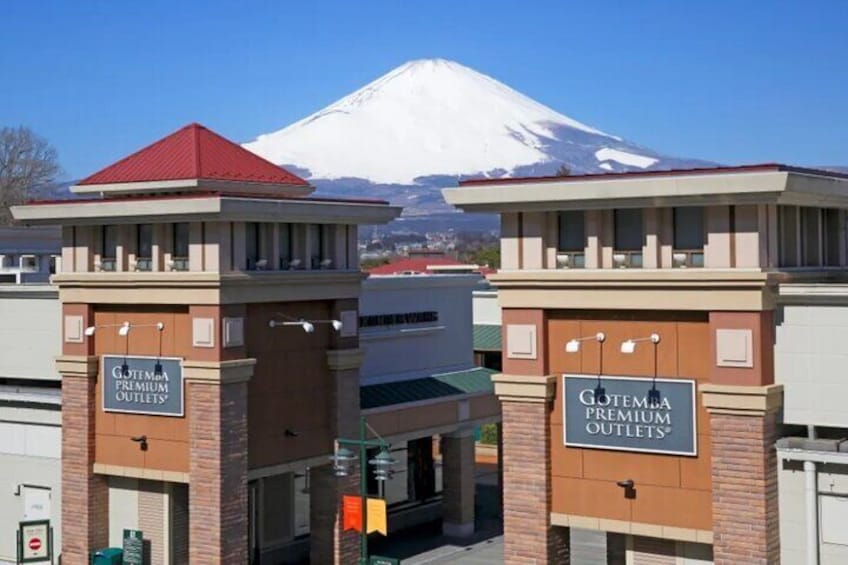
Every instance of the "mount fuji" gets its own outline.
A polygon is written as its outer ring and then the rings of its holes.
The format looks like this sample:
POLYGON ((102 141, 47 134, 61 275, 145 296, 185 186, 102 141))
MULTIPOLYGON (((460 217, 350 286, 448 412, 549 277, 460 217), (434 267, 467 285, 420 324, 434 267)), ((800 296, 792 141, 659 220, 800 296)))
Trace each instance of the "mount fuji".
POLYGON ((331 105, 283 129, 258 136, 243 147, 310 180, 319 194, 351 197, 360 196, 384 198, 405 208, 405 216, 450 212, 438 189, 454 185, 459 178, 502 177, 553 174, 564 165, 573 174, 579 174, 709 166, 709 162, 667 156, 580 122, 535 101, 495 79, 453 61, 430 59, 408 62, 331 105))

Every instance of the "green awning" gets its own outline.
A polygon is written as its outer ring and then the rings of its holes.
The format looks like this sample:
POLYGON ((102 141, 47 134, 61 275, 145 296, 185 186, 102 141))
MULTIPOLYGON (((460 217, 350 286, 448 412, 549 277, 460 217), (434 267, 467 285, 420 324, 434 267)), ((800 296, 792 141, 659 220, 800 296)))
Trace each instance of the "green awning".
POLYGON ((473 327, 473 335, 474 351, 495 351, 500 352, 502 349, 502 334, 500 325, 491 325, 475 324, 473 327))
POLYGON ((360 403, 363 410, 385 406, 474 393, 493 393, 494 387, 490 377, 498 371, 478 367, 466 370, 448 373, 437 374, 427 377, 365 386, 360 388, 360 403))

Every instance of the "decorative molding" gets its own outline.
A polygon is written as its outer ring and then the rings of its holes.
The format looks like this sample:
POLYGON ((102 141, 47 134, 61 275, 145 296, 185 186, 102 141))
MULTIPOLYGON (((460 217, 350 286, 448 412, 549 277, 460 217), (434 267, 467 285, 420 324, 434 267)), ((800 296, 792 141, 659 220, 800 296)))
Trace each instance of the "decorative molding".
POLYGON ((83 343, 85 338, 83 325, 84 321, 83 316, 79 315, 66 315, 64 318, 64 341, 67 343, 83 343))
POLYGON ((331 371, 341 371, 358 369, 362 364, 364 357, 364 350, 351 348, 351 349, 326 350, 327 365, 331 371))
POLYGON ((56 358, 56 368, 63 378, 96 378, 99 371, 99 357, 95 356, 76 356, 64 355, 56 358))
POLYGON ((244 346, 244 317, 226 317, 222 319, 223 333, 223 338, 222 336, 223 348, 244 346))
POLYGON ((169 482, 185 483, 189 484, 189 473, 142 468, 97 463, 93 463, 93 472, 97 474, 126 477, 169 482))
POLYGON ((603 531, 683 541, 709 544, 713 544, 713 532, 709 530, 702 530, 645 523, 557 513, 551 512, 550 517, 551 525, 563 527, 572 527, 589 530, 603 531))
POLYGON ((537 329, 535 325, 531 324, 508 324, 506 327, 506 351, 508 358, 515 359, 524 359, 533 360, 537 358, 537 329))
POLYGON ((700 386, 703 404, 710 414, 720 414, 750 416, 762 416, 768 413, 777 411, 783 406, 783 385, 778 384, 763 386, 746 386, 705 384, 700 386))
POLYGON ((516 375, 497 374, 492 376, 496 395, 501 402, 515 402, 542 403, 550 401, 554 397, 557 375, 538 376, 516 375))
POLYGON ((716 366, 721 367, 753 368, 753 333, 751 329, 716 329, 715 333, 716 347, 716 366))
POLYGON ((214 348, 215 344, 215 318, 192 318, 192 343, 193 347, 204 348, 214 348))
POLYGON ((340 312, 339 318, 342 323, 342 328, 340 332, 340 337, 346 338, 351 337, 356 337, 359 331, 358 324, 359 316, 357 310, 345 310, 340 312))
POLYGON ((184 381, 189 382, 212 384, 230 384, 246 382, 253 376, 256 359, 252 358, 214 362, 195 361, 187 360, 183 362, 184 381))

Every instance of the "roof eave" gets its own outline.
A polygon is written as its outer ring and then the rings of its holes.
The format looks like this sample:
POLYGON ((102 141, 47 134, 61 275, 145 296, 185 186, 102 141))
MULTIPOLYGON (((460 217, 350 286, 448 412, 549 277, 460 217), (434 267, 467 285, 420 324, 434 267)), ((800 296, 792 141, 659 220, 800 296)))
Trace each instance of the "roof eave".
POLYGON ((148 194, 201 191, 209 191, 222 192, 230 194, 244 194, 278 196, 309 196, 316 188, 309 184, 293 184, 192 178, 119 183, 99 184, 80 184, 71 187, 71 191, 77 194, 96 194, 106 196, 119 196, 148 194))

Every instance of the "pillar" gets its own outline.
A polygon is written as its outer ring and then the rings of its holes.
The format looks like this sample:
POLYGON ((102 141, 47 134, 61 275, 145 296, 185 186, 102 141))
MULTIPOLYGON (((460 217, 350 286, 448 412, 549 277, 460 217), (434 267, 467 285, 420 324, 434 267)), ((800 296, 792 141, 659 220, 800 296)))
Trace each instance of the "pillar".
POLYGON ((556 382, 556 376, 497 375, 493 377, 495 384, 495 392, 502 403, 504 519, 504 564, 509 565, 547 564, 566 565, 570 562, 569 529, 551 525, 550 519, 552 499, 551 468, 551 429, 548 416, 556 382))
POLYGON ((703 402, 710 415, 712 459, 713 552, 715 565, 748 564, 778 565, 780 561, 779 520, 776 452, 774 446, 779 434, 779 412, 782 405, 782 385, 743 386, 707 384, 701 387, 703 402))
POLYGON ((57 368, 62 377, 62 497, 62 563, 75 564, 88 564, 91 550, 106 547, 108 543, 108 484, 105 476, 93 473, 95 450, 95 393, 97 384, 98 358, 94 356, 78 356, 64 355, 57 360, 57 368))
POLYGON ((475 528, 475 447, 473 431, 468 429, 443 436, 442 453, 443 471, 443 534, 452 537, 467 537, 473 535, 475 528))
POLYGON ((190 435, 189 500, 189 557, 191 563, 217 564, 244 563, 248 562, 248 506, 247 483, 248 443, 247 416, 247 383, 253 373, 254 359, 241 359, 233 361, 213 362, 185 361, 184 367, 190 435))
MULTIPOLYGON (((310 562, 324 565, 346 565, 358 562, 360 550, 359 533, 342 530, 342 495, 359 493, 359 466, 358 461, 351 466, 351 475, 344 478, 335 478, 331 465, 310 468, 310 562)), ((331 431, 335 437, 358 438, 359 398, 359 371, 364 353, 357 348, 327 350, 327 362, 332 385, 331 394, 328 401, 331 418, 331 431)))

